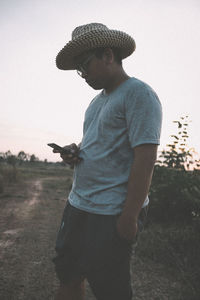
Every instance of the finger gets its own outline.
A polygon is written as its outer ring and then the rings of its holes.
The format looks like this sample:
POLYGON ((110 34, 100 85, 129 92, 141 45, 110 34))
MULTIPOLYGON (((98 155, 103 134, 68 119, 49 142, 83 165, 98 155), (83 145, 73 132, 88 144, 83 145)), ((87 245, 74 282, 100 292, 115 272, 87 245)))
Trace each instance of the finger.
POLYGON ((75 143, 74 143, 70 145, 70 149, 72 153, 77 153, 79 149, 75 143))
POLYGON ((68 164, 69 164, 73 163, 71 159, 63 159, 64 162, 68 164))
POLYGON ((64 159, 69 159, 70 161, 73 157, 73 155, 71 154, 62 154, 62 152, 60 156, 64 159))
POLYGON ((77 149, 77 148, 76 144, 69 144, 71 145, 67 145, 62 148, 72 150, 73 148, 73 150, 77 149))
POLYGON ((77 149, 78 148, 76 144, 74 143, 73 142, 70 146, 72 147, 70 148, 77 149))
POLYGON ((71 154, 61 153, 60 156, 64 159, 70 159, 74 156, 71 154))
POLYGON ((74 158, 72 159, 68 159, 62 160, 66 163, 72 165, 73 165, 78 163, 82 160, 78 158, 74 158))
POLYGON ((77 156, 72 159, 73 161, 74 162, 78 163, 79 162, 83 159, 82 158, 77 156))
POLYGON ((76 153, 76 149, 70 149, 70 151, 72 154, 72 155, 76 153))
POLYGON ((51 150, 54 152, 52 153, 61 153, 57 150, 55 149, 51 150))
POLYGON ((73 157, 72 160, 74 162, 76 162, 80 159, 77 157, 73 157))

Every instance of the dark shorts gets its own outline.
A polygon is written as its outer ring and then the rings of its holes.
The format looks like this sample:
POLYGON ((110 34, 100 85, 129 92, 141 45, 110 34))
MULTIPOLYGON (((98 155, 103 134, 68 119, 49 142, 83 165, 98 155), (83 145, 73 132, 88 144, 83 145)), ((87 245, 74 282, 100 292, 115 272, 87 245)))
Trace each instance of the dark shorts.
MULTIPOLYGON (((55 264, 55 269, 58 277, 61 283, 66 284, 75 279, 83 278, 87 279, 94 294, 98 300, 130 300, 132 296, 131 286, 130 265, 130 261, 134 242, 127 241, 120 238, 116 228, 117 216, 92 214, 78 209, 72 206, 67 201, 57 238, 56 245, 56 250, 57 256, 52 260, 55 264)), ((139 220, 139 228, 142 229, 143 224, 147 210, 142 209, 139 220)))

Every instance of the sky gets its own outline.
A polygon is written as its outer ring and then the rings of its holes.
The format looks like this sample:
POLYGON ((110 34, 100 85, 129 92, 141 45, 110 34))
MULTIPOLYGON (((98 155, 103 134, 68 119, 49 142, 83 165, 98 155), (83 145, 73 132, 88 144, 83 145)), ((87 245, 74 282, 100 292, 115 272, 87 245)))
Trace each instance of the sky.
POLYGON ((191 122, 189 126, 189 146, 195 148, 200 154, 200 107, 199 103, 200 97, 199 83, 200 75, 200 0, 127 0, 123 1, 95 0, 76 1, 58 0, 0 0, 0 34, 1 38, 0 57, 0 106, 1 110, 0 119, 0 152, 10 151, 15 154, 22 150, 30 154, 34 154, 42 160, 46 158, 50 161, 60 161, 58 154, 53 154, 47 143, 54 142, 63 146, 74 142, 79 143, 82 137, 82 127, 85 111, 92 99, 98 92, 92 89, 84 81, 75 71, 62 71, 56 68, 55 57, 60 50, 71 38, 71 33, 75 27, 92 22, 97 22, 105 24, 111 29, 125 31, 136 40, 136 51, 129 57, 123 61, 124 68, 129 75, 140 79, 149 84, 157 92, 163 107, 163 123, 160 150, 162 150, 170 140, 170 135, 177 131, 174 122, 184 115, 188 115, 191 122))

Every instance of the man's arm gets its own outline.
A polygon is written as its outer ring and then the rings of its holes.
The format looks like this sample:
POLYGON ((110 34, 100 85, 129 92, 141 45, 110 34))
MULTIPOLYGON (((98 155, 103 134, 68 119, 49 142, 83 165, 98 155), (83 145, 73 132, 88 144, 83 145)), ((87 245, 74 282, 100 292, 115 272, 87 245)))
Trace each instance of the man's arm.
POLYGON ((127 196, 122 214, 119 217, 117 225, 118 231, 121 237, 128 240, 133 240, 136 235, 137 231, 137 222, 140 211, 146 198, 148 194, 152 178, 154 166, 156 160, 157 154, 157 145, 151 144, 144 144, 134 148, 134 161, 130 173, 128 184, 128 189, 127 196))

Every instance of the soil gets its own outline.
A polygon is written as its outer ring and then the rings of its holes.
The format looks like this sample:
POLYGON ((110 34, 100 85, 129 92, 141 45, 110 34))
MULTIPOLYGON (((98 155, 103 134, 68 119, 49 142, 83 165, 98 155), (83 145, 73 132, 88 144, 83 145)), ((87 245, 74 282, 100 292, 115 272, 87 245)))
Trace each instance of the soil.
MULTIPOLYGON (((18 184, 7 190, 0 196, 0 297, 1 300, 45 300, 54 299, 55 292, 59 284, 54 271, 54 267, 51 261, 55 254, 54 249, 55 240, 65 202, 65 198, 66 191, 62 191, 58 188, 50 188, 53 178, 48 178, 32 179, 25 183, 18 184)), ((150 260, 142 260, 135 255, 132 260, 133 285, 134 295, 134 299, 139 300, 173 300, 182 299, 179 293, 181 286, 181 280, 177 277, 177 272, 173 272, 162 265, 159 265, 150 260)), ((91 300, 95 299, 87 283, 86 299, 91 300)))

